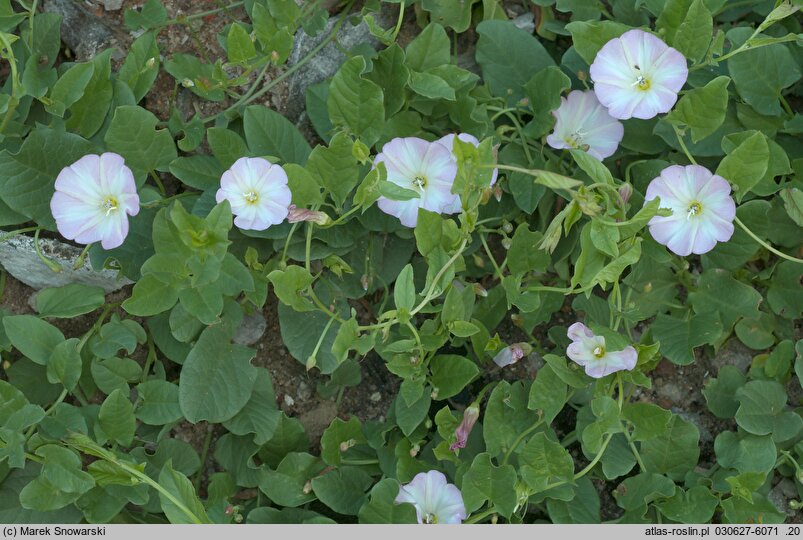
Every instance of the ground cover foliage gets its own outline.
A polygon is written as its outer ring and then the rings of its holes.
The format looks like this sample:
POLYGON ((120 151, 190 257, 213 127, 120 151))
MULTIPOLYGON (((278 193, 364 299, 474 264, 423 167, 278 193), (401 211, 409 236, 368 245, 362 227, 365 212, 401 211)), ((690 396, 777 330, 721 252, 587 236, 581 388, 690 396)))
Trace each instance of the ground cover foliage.
MULTIPOLYGON (((14 234, 59 234, 51 203, 60 172, 86 155, 112 152, 125 158, 140 201, 122 245, 107 250, 97 241, 84 253, 96 268, 113 268, 136 283, 118 301, 107 302, 101 289, 78 284, 43 290, 35 300, 36 315, 0 312, 0 522, 405 523, 448 519, 437 509, 395 500, 420 473, 439 470, 460 492, 463 523, 557 523, 776 523, 792 520, 803 490, 803 423, 800 400, 803 224, 799 2, 699 0, 524 1, 532 22, 513 21, 499 0, 351 1, 336 6, 280 0, 247 0, 197 13, 230 17, 216 38, 228 56, 215 62, 158 48, 158 33, 193 19, 191 13, 172 20, 158 0, 125 12, 125 25, 137 36, 123 60, 104 49, 85 62, 73 62, 62 53, 59 15, 40 11, 36 0, 0 0, 0 240, 14 234), (689 73, 675 104, 648 119, 626 118, 617 148, 600 162, 578 128, 561 149, 546 143, 567 93, 595 89, 588 69, 606 44, 635 28, 652 33, 685 57, 689 73), (385 415, 367 422, 341 414, 312 446, 301 422, 279 409, 268 370, 251 364, 256 350, 231 342, 244 316, 262 309, 275 294, 282 340, 297 362, 328 377, 317 391, 333 397, 359 384, 365 359, 378 357, 401 386, 385 415), (699 254, 678 255, 653 238, 655 219, 677 217, 646 189, 670 166, 698 165, 728 181, 736 207, 732 236, 699 254), (418 209, 411 228, 378 207, 377 201, 417 205, 425 194, 391 181, 393 164, 374 165, 395 138, 439 139, 450 133, 470 133, 478 144, 456 138, 445 147, 454 161, 450 192, 460 204, 451 211, 418 209), (710 375, 703 391, 709 412, 728 426, 714 435, 714 456, 700 457, 700 429, 691 419, 643 398, 659 361, 685 367, 713 355, 733 336, 755 353, 747 369, 727 365, 710 375), (306 89, 306 113, 316 133, 309 136, 258 99, 321 50, 287 64, 299 33, 334 39, 341 26, 367 22, 378 47, 363 44, 350 51, 334 76, 306 89), (235 203, 218 197, 222 176, 245 156, 281 165, 292 197, 291 219, 259 230, 237 227, 235 203), (220 104, 212 115, 156 117, 146 105, 160 71, 199 101, 220 104), (595 358, 631 350, 636 364, 589 377, 570 347, 596 335, 595 358), (169 435, 178 423, 214 425, 217 438, 198 449, 169 435), (503 379, 527 355, 543 360, 534 378, 503 379), (94 322, 84 334, 64 335, 57 322, 90 314, 94 322), (767 494, 782 480, 794 483, 788 508, 779 508, 767 494), (511 319, 523 338, 506 343, 497 328, 511 319), (472 61, 457 63, 459 48, 471 46, 472 61), (398 43, 403 23, 416 29, 411 39, 398 43), (581 321, 584 335, 566 331, 581 321)), ((677 225, 707 214, 704 203, 684 210, 677 225)))

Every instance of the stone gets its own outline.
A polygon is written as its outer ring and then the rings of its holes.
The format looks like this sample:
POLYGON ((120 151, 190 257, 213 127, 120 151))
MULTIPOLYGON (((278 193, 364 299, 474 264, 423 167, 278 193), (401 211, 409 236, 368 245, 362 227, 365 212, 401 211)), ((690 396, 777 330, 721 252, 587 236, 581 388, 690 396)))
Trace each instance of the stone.
POLYGON ((84 264, 77 269, 72 268, 83 250, 53 239, 40 239, 39 243, 43 254, 60 266, 62 270, 58 273, 53 271, 37 256, 32 237, 19 235, 0 242, 0 263, 14 278, 35 289, 60 286, 75 283, 102 287, 107 294, 133 283, 112 270, 94 270, 89 263, 89 256, 85 259, 84 264))
POLYGON ((246 346, 250 346, 259 341, 265 332, 267 325, 266 317, 260 312, 255 312, 245 316, 235 334, 233 340, 235 344, 246 346))
POLYGON ((310 399, 313 394, 312 389, 306 382, 302 381, 298 384, 297 393, 297 398, 301 401, 306 401, 310 399))
POLYGON ((116 11, 121 9, 124 0, 103 0, 104 9, 107 11, 116 11))
POLYGON ((797 499, 797 490, 794 482, 789 478, 783 478, 778 484, 773 487, 767 495, 767 497, 779 511, 786 513, 788 516, 792 517, 797 513, 790 506, 788 501, 797 499))
POLYGON ((732 338, 722 346, 718 352, 714 356, 710 358, 710 363, 713 373, 717 373, 722 366, 727 365, 732 365, 745 374, 751 364, 754 353, 744 345, 737 338, 732 338))
POLYGON ((117 38, 113 29, 105 24, 101 19, 90 12, 79 3, 74 0, 45 0, 43 5, 44 11, 57 13, 62 16, 61 29, 61 39, 75 54, 76 61, 82 62, 91 59, 98 53, 109 47, 117 44, 117 38))
MULTIPOLYGON (((285 113, 291 121, 298 121, 305 109, 305 94, 307 87, 321 82, 335 74, 343 62, 347 59, 342 50, 351 50, 358 45, 366 43, 373 47, 377 47, 378 41, 371 35, 367 25, 362 20, 356 26, 347 21, 342 24, 335 40, 329 42, 304 65, 291 76, 288 82, 288 97, 285 113)), ((295 66, 316 47, 328 38, 340 17, 331 17, 324 29, 315 36, 308 36, 302 28, 298 31, 291 54, 288 60, 288 67, 295 66)), ((387 28, 393 24, 384 10, 376 16, 377 23, 387 28)))

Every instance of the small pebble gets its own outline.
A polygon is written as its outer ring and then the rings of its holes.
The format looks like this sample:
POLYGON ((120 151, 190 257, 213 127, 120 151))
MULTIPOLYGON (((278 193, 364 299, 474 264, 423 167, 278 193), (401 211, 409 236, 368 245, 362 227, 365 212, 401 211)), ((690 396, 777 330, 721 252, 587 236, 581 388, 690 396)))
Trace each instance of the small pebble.
POLYGON ((289 407, 293 406, 295 404, 295 400, 288 394, 284 394, 284 403, 289 407))
POLYGON ((380 392, 374 392, 374 393, 370 395, 369 399, 373 402, 378 402, 381 400, 381 396, 380 392))

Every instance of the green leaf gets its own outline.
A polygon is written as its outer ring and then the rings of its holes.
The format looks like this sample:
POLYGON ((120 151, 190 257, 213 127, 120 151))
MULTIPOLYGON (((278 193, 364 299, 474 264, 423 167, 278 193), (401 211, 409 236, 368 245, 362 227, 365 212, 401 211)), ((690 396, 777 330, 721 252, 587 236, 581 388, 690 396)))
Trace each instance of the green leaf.
MULTIPOLYGON (((385 115, 389 118, 402 108, 405 98, 405 89, 410 77, 410 70, 405 64, 405 52, 395 42, 378 54, 377 58, 373 60, 373 70, 366 76, 382 88, 383 94, 385 115)), ((428 25, 422 33, 432 32, 433 25, 428 25)), ((449 45, 446 37, 447 61, 449 45)), ((310 91, 308 90, 307 96, 309 101, 310 91)))
POLYGON ((148 380, 136 386, 139 398, 135 413, 137 418, 142 422, 149 425, 164 425, 174 423, 183 417, 179 403, 179 387, 175 384, 161 380, 148 380))
POLYGON ((111 60, 112 52, 110 48, 97 55, 92 59, 94 67, 92 76, 84 89, 82 97, 69 107, 70 115, 65 124, 69 130, 87 138, 91 137, 100 130, 105 121, 107 112, 111 105, 114 93, 111 81, 111 60))
POLYGON ((413 270, 412 266, 408 263, 402 270, 396 280, 394 287, 394 300, 397 310, 405 310, 408 312, 412 310, 415 304, 416 294, 413 270))
POLYGON ((789 216, 798 226, 803 227, 803 191, 797 188, 788 188, 780 191, 780 195, 783 201, 784 207, 789 216))
POLYGON ((686 58, 694 63, 699 62, 705 55, 712 38, 713 28, 713 20, 711 12, 707 9, 703 0, 694 0, 691 4, 671 43, 673 47, 682 53, 686 58))
POLYGON ((736 55, 728 60, 728 68, 737 90, 747 103, 751 105, 758 113, 770 116, 779 115, 783 112, 779 102, 781 90, 793 84, 800 79, 801 75, 799 64, 794 58, 785 44, 775 44, 767 46, 750 49, 736 55))
POLYGON ((374 485, 369 494, 369 501, 362 506, 358 513, 359 523, 364 524, 408 524, 417 523, 415 508, 412 504, 405 503, 399 504, 394 502, 400 491, 400 483, 394 478, 385 478, 374 485))
POLYGON ((775 269, 767 294, 767 300, 774 313, 788 319, 800 318, 803 313, 803 291, 800 286, 803 270, 799 264, 792 261, 782 261, 775 269))
POLYGON ((331 139, 328 147, 317 145, 310 155, 305 169, 315 178, 315 190, 319 190, 318 186, 322 186, 329 191, 337 205, 343 205, 348 196, 359 181, 359 165, 352 152, 353 142, 349 136, 340 131, 331 139))
POLYGON ((693 89, 684 94, 670 113, 665 118, 670 122, 678 126, 690 128, 692 141, 696 143, 714 133, 724 122, 728 103, 728 93, 727 88, 730 83, 730 78, 726 76, 720 76, 710 81, 703 87, 693 89))
POLYGON ((141 376, 142 370, 139 364, 133 360, 126 358, 110 358, 102 361, 98 360, 92 361, 90 368, 93 379, 98 388, 105 393, 109 394, 118 389, 127 393, 129 389, 128 383, 138 380, 141 376))
POLYGON ((574 499, 568 502, 552 498, 548 498, 546 502, 550 518, 554 524, 595 524, 600 523, 600 498, 594 485, 588 477, 582 477, 576 483, 574 499))
POLYGON ((735 396, 740 405, 735 415, 737 424, 750 433, 758 435, 772 434, 776 418, 785 408, 787 396, 782 385, 774 381, 767 381, 755 380, 749 382, 737 390, 735 396))
POLYGON ((120 389, 116 389, 106 398, 100 408, 98 415, 98 423, 104 434, 121 445, 127 447, 132 443, 136 428, 136 423, 133 406, 129 399, 120 389))
POLYGON ((600 49, 609 41, 620 36, 631 28, 621 23, 611 21, 573 21, 566 25, 566 29, 572 34, 572 43, 576 51, 585 62, 590 65, 594 60, 600 49))
POLYGON ((175 144, 168 130, 157 130, 158 118, 150 112, 138 106, 123 106, 116 109, 109 129, 104 137, 108 150, 118 153, 125 158, 126 165, 132 169, 139 179, 138 186, 142 183, 147 172, 155 170, 167 171, 171 162, 176 159, 177 155, 175 144))
POLYGON ((614 490, 613 494, 618 505, 628 511, 635 510, 642 507, 646 510, 646 505, 655 500, 666 497, 670 497, 674 495, 676 487, 673 481, 665 476, 651 472, 643 472, 635 476, 629 478, 624 481, 614 490))
POLYGON ((260 156, 276 156, 286 163, 293 163, 304 165, 311 152, 310 146, 295 126, 282 115, 261 105, 253 105, 246 108, 243 117, 243 128, 248 146, 252 154, 260 156))
POLYGON ((268 371, 263 368, 257 368, 257 375, 253 391, 248 402, 235 416, 223 423, 228 430, 237 435, 254 434, 254 442, 259 445, 263 444, 272 438, 279 424, 281 417, 281 413, 276 406, 276 400, 271 379, 268 371))
POLYGON ((65 111, 81 98, 94 72, 94 64, 91 62, 87 62, 73 65, 63 74, 52 88, 49 98, 52 102, 44 107, 50 113, 63 118, 65 111))
POLYGON ((49 206, 54 192, 54 180, 63 168, 70 165, 85 155, 96 152, 96 146, 78 135, 54 129, 40 128, 30 132, 17 153, 12 155, 8 150, 0 150, 0 168, 3 172, 3 182, 0 182, 0 199, 16 212, 23 215, 45 227, 55 229, 55 223, 49 206))
POLYGON ((122 305, 123 309, 130 314, 136 316, 151 316, 165 311, 173 307, 178 299, 178 292, 172 285, 164 283, 152 275, 149 274, 142 277, 134 286, 131 297, 125 300, 122 305))
POLYGON ((511 383, 500 381, 493 390, 486 406, 483 424, 483 435, 488 453, 494 456, 513 447, 514 442, 522 432, 531 427, 537 420, 532 411, 527 408, 529 389, 522 380, 511 383))
POLYGON ((515 469, 510 465, 494 466, 491 462, 491 456, 487 453, 481 453, 474 458, 470 468, 463 476, 461 489, 466 510, 470 513, 476 511, 486 500, 500 514, 505 517, 510 517, 516 504, 516 487, 517 475, 515 469))
POLYGON ((191 422, 196 423, 202 420, 213 422, 223 422, 233 417, 248 403, 257 377, 257 371, 250 362, 256 352, 251 349, 231 344, 226 330, 219 325, 207 328, 201 335, 183 365, 179 385, 179 402, 184 416, 191 422))
POLYGON ((79 341, 77 338, 72 338, 56 345, 47 363, 47 375, 49 383, 61 383, 67 391, 72 391, 81 376, 82 368, 82 360, 79 352, 77 348, 79 341))
POLYGON ((46 365, 56 346, 63 342, 65 337, 57 328, 34 316, 29 315, 3 316, 2 321, 6 334, 12 345, 28 358, 37 364, 46 365))
POLYGON ((152 87, 159 73, 160 61, 160 52, 157 45, 155 32, 146 32, 136 39, 130 46, 128 55, 117 76, 131 89, 136 102, 141 101, 152 87))
POLYGON ((574 160, 585 173, 594 181, 611 185, 614 183, 612 175, 608 168, 603 165, 601 161, 582 150, 575 149, 571 149, 570 152, 574 160))
POLYGON ((245 64, 257 55, 255 47, 250 35, 242 25, 235 23, 230 26, 226 42, 227 53, 229 62, 236 64, 245 64))
POLYGON ((405 436, 409 436, 424 420, 428 414, 431 402, 431 397, 430 393, 425 391, 416 401, 409 405, 400 396, 395 399, 395 410, 397 422, 405 436))
POLYGON ((449 36, 440 24, 434 23, 426 26, 422 32, 407 46, 406 53, 406 63, 409 68, 420 72, 446 64, 450 64, 451 58, 449 36))
POLYGON ((663 515, 673 521, 680 523, 709 523, 719 503, 719 497, 713 494, 710 489, 704 486, 695 486, 686 491, 679 487, 673 496, 664 501, 660 501, 655 505, 663 515))
POLYGON ((414 71, 410 73, 409 86, 412 91, 424 97, 432 99, 442 99, 450 101, 455 101, 455 93, 453 88, 443 79, 431 73, 425 72, 422 73, 414 71))
POLYGON ((632 440, 637 441, 645 441, 653 439, 661 435, 666 431, 672 416, 671 412, 660 407, 649 403, 633 403, 625 406, 622 412, 623 417, 634 425, 635 428, 632 435, 632 440))
POLYGON ((562 93, 572 87, 568 76, 556 66, 549 66, 535 73, 532 77, 524 86, 524 92, 534 113, 534 119, 528 127, 528 131, 537 125, 536 135, 545 135, 556 121, 550 112, 560 107, 562 93))
POLYGON ((159 475, 158 482, 166 492, 159 491, 159 499, 162 510, 169 521, 174 524, 186 524, 207 523, 211 522, 189 479, 183 474, 173 469, 172 462, 168 461, 163 467, 159 475))
POLYGON ((469 27, 471 20, 471 15, 472 5, 478 0, 422 0, 422 7, 426 10, 430 12, 431 21, 436 22, 453 29, 457 33, 465 32, 469 27))
POLYGON ((321 438, 321 458, 329 465, 337 467, 341 465, 341 455, 343 452, 341 445, 345 443, 347 449, 353 445, 365 442, 365 437, 362 431, 362 425, 360 421, 357 417, 351 417, 348 421, 344 421, 339 418, 335 418, 330 425, 324 432, 321 438))
POLYGON ((215 189, 219 188, 221 176, 225 170, 218 160, 213 157, 204 155, 194 155, 187 157, 180 157, 170 163, 169 167, 170 173, 177 177, 183 184, 203 191, 215 189))
POLYGON ((666 430, 658 437, 642 442, 640 451, 644 465, 648 471, 664 474, 675 480, 682 480, 688 471, 697 465, 700 452, 699 447, 699 430, 695 425, 673 414, 666 430))
POLYGON ((430 368, 432 372, 431 383, 438 393, 436 399, 441 400, 457 395, 479 374, 479 370, 475 363, 461 355, 435 355, 430 362, 430 368))
POLYGON ((132 30, 136 30, 140 28, 149 29, 157 27, 167 22, 168 14, 165 8, 159 0, 148 0, 142 7, 140 11, 129 9, 125 11, 124 16, 126 25, 132 30))
POLYGON ((312 479, 312 490, 321 502, 336 512, 347 515, 357 515, 366 500, 365 492, 372 483, 372 479, 368 473, 357 467, 342 467, 312 479))
POLYGON ((535 411, 539 418, 543 418, 547 424, 551 423, 558 414, 563 408, 568 398, 568 389, 567 385, 555 372, 550 365, 546 365, 539 370, 535 380, 530 389, 528 401, 528 408, 535 411))
POLYGON ((89 313, 102 306, 105 301, 103 288, 74 283, 60 287, 43 289, 36 296, 36 305, 41 317, 64 318, 70 318, 89 313))
POLYGON ((329 88, 327 103, 330 117, 334 125, 342 125, 368 146, 375 144, 381 135, 381 128, 385 120, 385 113, 383 103, 384 98, 382 89, 375 83, 361 77, 366 69, 366 60, 361 56, 355 56, 343 64, 333 78, 329 88))
POLYGON ((281 461, 275 471, 266 469, 259 485, 260 490, 264 492, 274 503, 289 507, 296 507, 314 500, 315 496, 309 489, 308 482, 321 473, 326 467, 319 458, 306 453, 298 453, 294 452, 286 455, 281 461))
POLYGON ((315 308, 310 301, 300 294, 312 283, 313 278, 306 269, 298 265, 290 265, 284 270, 274 270, 267 277, 273 285, 275 294, 283 304, 290 306, 296 311, 310 311, 315 308))
POLYGON ((738 202, 765 176, 769 161, 769 148, 765 136, 760 132, 756 132, 733 150, 722 160, 716 171, 717 175, 721 176, 733 184, 736 198, 738 202))
POLYGON ((697 285, 697 290, 689 293, 688 297, 696 314, 717 313, 723 324, 723 330, 728 333, 736 321, 741 317, 758 317, 758 306, 762 299, 761 295, 752 287, 740 282, 733 278, 730 272, 719 269, 708 269, 701 275, 697 285))
POLYGON ((709 410, 719 418, 732 418, 736 413, 740 404, 735 397, 736 391, 745 384, 746 378, 736 367, 729 365, 725 365, 720 368, 716 378, 708 381, 703 391, 709 410))
POLYGON ((543 69, 555 65, 554 60, 536 38, 515 26, 512 21, 486 20, 477 25, 477 31, 480 35, 476 51, 476 58, 482 70, 483 79, 494 95, 504 97, 509 101, 519 101, 524 95, 522 88, 534 75, 543 69))
POLYGON ((663 314, 659 314, 651 326, 655 339, 661 342, 661 353, 673 363, 679 365, 687 365, 693 363, 695 359, 694 349, 704 344, 715 342, 722 335, 722 325, 716 313, 705 313, 700 315, 691 316, 686 319, 682 319, 663 314))
POLYGON ((319 311, 300 312, 282 303, 278 308, 280 328, 283 343, 288 349, 291 355, 303 365, 306 365, 316 347, 317 340, 325 332, 316 355, 316 367, 320 369, 323 374, 331 374, 339 365, 338 359, 331 351, 339 329, 339 323, 329 324, 330 316, 319 311), (309 338, 314 335, 314 339, 309 338))
POLYGON ((777 452, 776 446, 770 436, 758 436, 743 432, 737 433, 727 431, 717 435, 714 444, 717 462, 723 467, 734 469, 740 472, 769 472, 774 468, 777 452))
POLYGON ((721 506, 724 512, 722 523, 728 523, 741 524, 748 523, 775 524, 784 523, 787 517, 785 513, 779 512, 777 508, 763 495, 759 494, 754 494, 752 504, 740 497, 731 497, 721 502, 721 506))
POLYGON ((519 459, 521 476, 531 489, 537 493, 543 491, 551 484, 559 482, 573 483, 574 469, 574 461, 568 451, 559 443, 549 440, 544 433, 536 433, 526 444, 519 455, 519 459))

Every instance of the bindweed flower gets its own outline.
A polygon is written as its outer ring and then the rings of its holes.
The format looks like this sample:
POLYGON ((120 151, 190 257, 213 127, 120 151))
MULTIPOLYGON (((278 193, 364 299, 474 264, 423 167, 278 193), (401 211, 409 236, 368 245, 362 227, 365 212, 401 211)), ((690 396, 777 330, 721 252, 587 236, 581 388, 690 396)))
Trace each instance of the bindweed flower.
POLYGON ((635 28, 607 42, 598 53, 590 67, 590 75, 594 82, 594 92, 599 100, 614 118, 623 119, 635 118, 648 119, 669 111, 677 100, 677 94, 687 80, 688 70, 685 57, 678 51, 670 47, 656 36, 635 28))
POLYGON ((420 197, 404 201, 392 200, 380 195, 377 204, 382 211, 400 219, 401 223, 408 227, 416 227, 419 207, 432 212, 449 214, 458 212, 460 208, 460 196, 450 193, 457 173, 457 164, 452 152, 440 143, 431 143, 416 137, 394 138, 384 145, 381 152, 376 156, 374 164, 384 163, 387 171, 387 180, 403 188, 417 192, 420 197))
POLYGON ((500 367, 505 367, 514 364, 532 352, 532 346, 525 342, 519 342, 511 345, 503 349, 493 357, 493 361, 500 367))
POLYGON ((289 207, 289 212, 287 218, 289 223, 296 223, 306 221, 315 223, 322 226, 328 225, 332 222, 331 218, 325 212, 309 210, 310 209, 300 209, 292 204, 289 207))
POLYGON ((432 470, 425 473, 418 473, 410 483, 401 486, 399 493, 395 500, 396 504, 405 503, 410 503, 415 506, 418 522, 422 524, 454 524, 461 523, 467 516, 461 492, 455 485, 447 483, 446 477, 439 471, 432 470))
POLYGON ((221 186, 216 195, 216 201, 220 204, 224 199, 230 202, 235 224, 238 228, 246 230, 264 230, 273 225, 279 224, 288 216, 291 197, 287 175, 281 166, 271 163, 265 159, 241 157, 221 176, 221 186))
POLYGON ((638 354, 631 345, 620 351, 606 351, 605 337, 596 335, 582 323, 576 322, 568 328, 567 336, 573 341, 567 348, 567 356, 576 363, 585 367, 586 374, 595 378, 600 378, 620 370, 631 370, 636 366, 638 354))
POLYGON ((71 165, 62 169, 55 182, 55 192, 49 204, 58 230, 65 238, 84 244, 88 244, 100 241, 103 248, 108 250, 121 246, 129 231, 128 216, 138 215, 140 202, 132 172, 125 164, 122 156, 114 153, 105 153, 101 155, 92 154, 84 156, 71 165))
POLYGON ((479 417, 480 411, 478 405, 475 403, 465 409, 461 423, 458 426, 455 431, 456 441, 450 445, 449 448, 452 452, 466 447, 468 437, 479 417))
POLYGON ((551 113, 557 119, 553 132, 547 136, 547 143, 554 149, 581 149, 597 159, 602 160, 612 155, 616 150, 623 137, 624 127, 620 122, 610 115, 606 109, 599 101, 593 91, 584 91, 574 90, 565 97, 561 97, 561 105, 551 113))
MULTIPOLYGON (((444 136, 437 140, 436 142, 444 145, 452 152, 454 148, 454 141, 455 137, 465 143, 470 143, 477 147, 480 145, 480 141, 472 135, 467 133, 462 133, 456 134, 452 133, 444 136)), ((490 186, 494 186, 498 177, 498 169, 494 167, 489 185, 490 186)))
POLYGON ((736 206, 730 195, 730 186, 725 179, 698 165, 674 165, 664 169, 648 186, 645 197, 645 203, 660 196, 660 207, 673 210, 672 216, 655 216, 648 222, 649 230, 653 238, 676 254, 682 256, 706 253, 714 248, 717 242, 724 242, 730 239, 734 231, 733 223, 736 213, 736 206))

